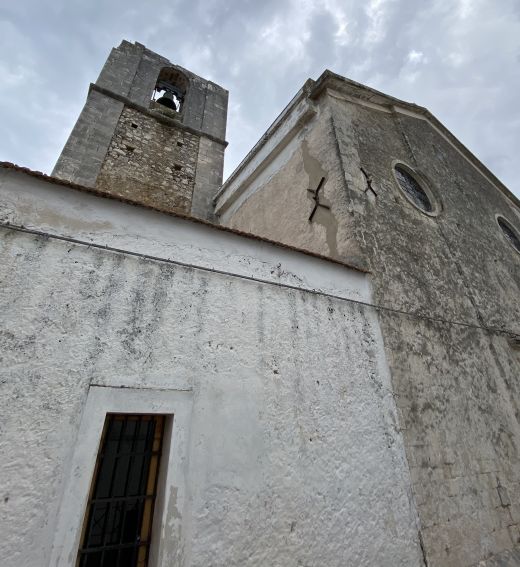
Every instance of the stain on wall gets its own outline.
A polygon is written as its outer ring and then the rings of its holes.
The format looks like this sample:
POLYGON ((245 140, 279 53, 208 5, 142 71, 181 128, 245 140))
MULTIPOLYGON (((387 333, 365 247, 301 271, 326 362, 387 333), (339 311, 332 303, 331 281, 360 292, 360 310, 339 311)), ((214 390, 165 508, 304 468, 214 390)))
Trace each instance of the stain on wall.
POLYGON ((362 258, 358 253, 358 244, 350 236, 350 215, 344 219, 338 216, 337 208, 339 200, 336 194, 337 190, 344 193, 344 181, 335 141, 332 134, 333 130, 330 114, 324 109, 320 120, 312 124, 301 139, 296 139, 293 143, 293 152, 290 158, 275 171, 259 183, 259 188, 229 217, 223 221, 226 225, 319 253, 324 253, 338 259, 345 259, 348 255, 350 263, 364 267, 362 258), (314 193, 322 177, 326 177, 319 196, 320 202, 330 208, 318 207, 311 222, 309 218, 315 205, 314 193))
POLYGON ((338 224, 332 212, 330 200, 324 195, 327 178, 327 173, 321 166, 320 162, 311 155, 307 141, 304 139, 301 146, 302 150, 303 166, 309 178, 309 183, 307 196, 313 201, 313 207, 309 216, 309 222, 315 222, 323 226, 326 231, 326 240, 329 251, 329 256, 333 258, 338 258, 337 241, 337 234, 338 224))

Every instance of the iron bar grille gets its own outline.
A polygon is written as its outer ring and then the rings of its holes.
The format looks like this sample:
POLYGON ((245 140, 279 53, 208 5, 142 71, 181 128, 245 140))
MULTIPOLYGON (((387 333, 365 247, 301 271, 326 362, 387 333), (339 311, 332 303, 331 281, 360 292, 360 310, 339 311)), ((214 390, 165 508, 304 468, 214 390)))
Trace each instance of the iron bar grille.
POLYGON ((157 488, 157 480, 164 432, 164 416, 147 415, 107 414, 100 451, 98 456, 90 498, 88 504, 88 512, 77 563, 79 567, 146 567, 148 563, 153 512, 157 488))

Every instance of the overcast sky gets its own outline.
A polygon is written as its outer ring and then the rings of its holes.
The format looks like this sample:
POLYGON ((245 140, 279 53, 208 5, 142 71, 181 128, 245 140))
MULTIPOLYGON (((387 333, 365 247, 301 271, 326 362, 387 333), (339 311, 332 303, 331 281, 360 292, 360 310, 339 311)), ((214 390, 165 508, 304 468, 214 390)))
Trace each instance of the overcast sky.
POLYGON ((49 173, 84 103, 89 83, 94 82, 112 46, 117 46, 123 38, 142 43, 180 65, 230 90, 225 176, 229 174, 308 77, 317 78, 325 68, 402 99, 427 107, 519 197, 520 183, 517 173, 520 144, 520 0, 157 0, 153 2, 130 0, 5 0, 0 2, 0 159, 49 173))

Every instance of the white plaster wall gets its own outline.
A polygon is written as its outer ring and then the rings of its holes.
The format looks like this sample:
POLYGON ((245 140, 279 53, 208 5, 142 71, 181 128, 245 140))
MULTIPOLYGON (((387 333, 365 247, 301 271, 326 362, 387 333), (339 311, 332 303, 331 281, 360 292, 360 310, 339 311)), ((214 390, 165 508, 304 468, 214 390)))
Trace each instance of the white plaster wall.
POLYGON ((370 285, 364 274, 337 264, 253 238, 247 238, 207 225, 164 214, 60 186, 14 171, 0 169, 0 223, 25 227, 94 244, 128 251, 134 254, 145 254, 203 268, 306 289, 366 302, 370 296, 370 285))
MULTIPOLYGON (((190 248, 200 267, 175 264, 0 227, 0 350, 2 359, 0 391, 2 505, 0 552, 6 567, 33 567, 48 564, 60 514, 68 513, 66 484, 74 479, 72 464, 83 439, 77 437, 89 390, 96 385, 143 389, 143 401, 154 391, 189 391, 191 412, 183 421, 186 442, 184 499, 181 507, 177 501, 179 479, 169 478, 165 496, 164 550, 159 565, 200 566, 401 566, 422 564, 401 437, 396 428, 395 408, 376 317, 371 309, 347 300, 352 297, 370 299, 367 277, 346 268, 279 248, 279 257, 291 260, 295 277, 281 276, 276 255, 265 243, 250 241, 212 228, 190 223, 13 174, 0 193, 0 212, 36 230, 108 240, 164 259, 184 259, 187 254, 187 234, 195 239, 190 248), (200 269, 211 258, 231 273, 225 274, 200 269), (312 292, 319 284, 334 286, 336 298, 312 292), (231 254, 219 248, 227 242, 234 247, 231 254), (301 281, 301 290, 283 286, 301 281), (115 221, 127 217, 127 228, 115 221), (55 221, 46 215, 54 207, 55 221)), ((74 564, 72 554, 62 564, 74 564)))

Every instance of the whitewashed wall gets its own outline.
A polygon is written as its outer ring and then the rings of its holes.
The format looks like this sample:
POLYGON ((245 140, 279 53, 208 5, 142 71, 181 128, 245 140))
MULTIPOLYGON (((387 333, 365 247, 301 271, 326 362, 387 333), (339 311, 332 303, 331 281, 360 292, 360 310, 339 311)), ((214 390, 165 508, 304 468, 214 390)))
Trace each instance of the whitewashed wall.
POLYGON ((62 187, 12 170, 0 170, 0 348, 1 364, 0 401, 1 555, 5 566, 73 565, 104 410, 173 412, 174 416, 169 455, 170 471, 162 471, 164 489, 156 516, 160 522, 161 544, 154 547, 155 565, 210 566, 421 566, 414 508, 409 495, 409 479, 377 320, 372 310, 349 300, 370 302, 368 276, 343 266, 214 228, 62 187))

